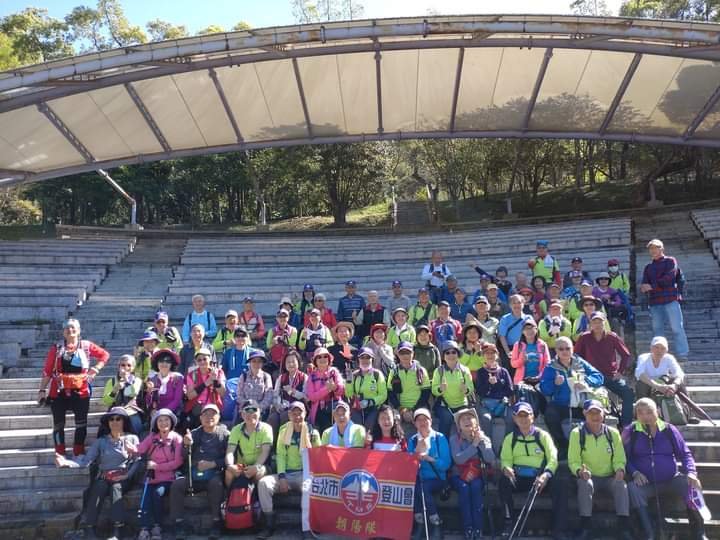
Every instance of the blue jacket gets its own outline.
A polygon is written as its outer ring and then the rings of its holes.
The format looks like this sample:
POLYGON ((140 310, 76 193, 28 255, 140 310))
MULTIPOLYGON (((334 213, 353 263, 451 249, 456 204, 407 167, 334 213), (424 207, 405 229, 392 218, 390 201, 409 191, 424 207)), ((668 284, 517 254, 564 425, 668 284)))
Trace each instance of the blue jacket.
POLYGON ((454 298, 450 303, 451 308, 450 309, 451 317, 459 322, 464 325, 467 314, 472 311, 472 306, 466 302, 462 304, 456 304, 454 298))
POLYGON ((604 383, 604 379, 603 375, 578 355, 574 354, 568 370, 556 359, 543 370, 539 385, 540 390, 549 400, 560 406, 569 407, 571 392, 568 382, 568 378, 578 372, 582 372, 584 376, 584 382, 592 388, 600 387, 604 383), (559 372, 565 379, 562 385, 555 385, 554 379, 559 372))
POLYGON ((217 326, 214 314, 213 314, 206 310, 199 314, 193 310, 185 317, 181 333, 181 336, 184 343, 188 343, 190 340, 191 327, 195 324, 201 324, 205 329, 205 336, 211 343, 217 333, 217 326))
MULTIPOLYGON (((428 454, 436 459, 432 465, 424 461, 420 462, 419 474, 424 479, 438 479, 438 473, 441 480, 445 480, 447 472, 452 464, 450 450, 448 440, 442 433, 431 430, 430 437, 430 446, 428 454)), ((419 439, 419 434, 417 433, 410 438, 408 445, 408 453, 414 453, 419 439)))
POLYGON ((247 346, 243 349, 238 349, 234 346, 225 351, 222 361, 222 369, 227 379, 236 378, 248 371, 248 356, 254 349, 251 347, 247 346))

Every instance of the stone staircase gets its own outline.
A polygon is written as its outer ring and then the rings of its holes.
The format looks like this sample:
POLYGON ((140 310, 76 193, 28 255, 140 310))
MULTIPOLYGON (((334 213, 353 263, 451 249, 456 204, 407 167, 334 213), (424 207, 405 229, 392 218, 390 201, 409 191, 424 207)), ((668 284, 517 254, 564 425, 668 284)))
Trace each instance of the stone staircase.
MULTIPOLYGON (((635 219, 636 283, 641 284, 643 268, 650 260, 646 247, 647 242, 654 237, 664 241, 666 254, 677 258, 687 280, 683 311, 686 331, 690 345, 690 357, 682 367, 688 374, 688 389, 690 397, 719 422, 717 428, 706 421, 694 426, 686 426, 682 429, 697 462, 706 500, 715 518, 708 528, 709 538, 720 538, 720 441, 720 376, 718 370, 720 363, 713 354, 720 340, 720 283, 718 279, 718 263, 709 247, 691 220, 689 211, 656 213, 635 219)), ((637 353, 647 352, 652 335, 651 320, 642 295, 638 294, 635 340, 637 353)), ((685 524, 685 519, 668 519, 668 525, 675 526, 685 524)), ((668 327, 666 335, 670 343, 670 350, 674 352, 672 335, 668 327)))
MULTIPOLYGON (((0 379, 0 516, 0 539, 59 538, 71 525, 81 506, 81 495, 88 482, 86 470, 54 468, 49 409, 38 407, 33 400, 39 381, 39 372, 50 341, 39 341, 31 348, 24 363, 9 372, 10 379, 0 379)), ((261 268, 272 276, 271 282, 304 281, 305 268, 290 275, 282 261, 249 260, 239 264, 223 261, 213 262, 210 266, 178 267, 181 252, 190 257, 185 241, 141 238, 132 254, 110 270, 106 279, 74 314, 81 320, 84 334, 109 349, 114 359, 132 350, 137 338, 165 297, 174 294, 168 283, 180 284, 186 277, 188 286, 212 268, 208 279, 221 286, 247 290, 258 286, 257 270, 261 268), (230 283, 231 270, 239 283, 230 283)), ((720 291, 715 283, 718 265, 685 212, 635 218, 636 264, 640 271, 647 260, 645 243, 656 236, 666 241, 667 253, 678 257, 688 278, 688 292, 685 312, 692 356, 687 364, 691 397, 703 405, 712 416, 720 420, 720 377, 716 362, 706 360, 703 353, 719 342, 717 304, 720 300, 720 291)), ((707 421, 699 425, 682 427, 698 463, 707 501, 715 515, 720 515, 720 432, 707 421)), ((363 266, 352 260, 335 262, 332 268, 314 266, 314 271, 322 273, 321 282, 338 289, 341 282, 336 273, 360 279, 364 291, 369 283, 383 284, 398 266, 390 257, 381 265, 363 266)), ((453 265, 468 284, 474 276, 465 263, 474 260, 517 259, 519 265, 528 258, 522 252, 511 254, 475 252, 470 237, 454 255, 453 265)), ((279 524, 283 530, 276 538, 297 538, 299 527, 299 498, 289 496, 278 499, 279 524)), ((540 539, 544 533, 549 501, 542 497, 529 523, 528 535, 540 539)), ((638 305, 637 335, 638 353, 646 350, 651 334, 648 316, 638 305)), ((201 513, 206 504, 204 496, 187 499, 188 512, 199 526, 208 518, 201 513)), ((448 529, 459 528, 455 495, 441 506, 448 529)), ((600 512, 596 514, 598 527, 612 528, 612 521, 606 501, 600 501, 600 512)), ((243 253, 251 257, 275 240, 247 242, 238 238, 245 245, 243 253)), ((103 408, 96 393, 91 403, 90 426, 97 426, 103 408)), ((590 268, 595 273, 608 257, 604 245, 591 250, 598 262, 590 268)), ((114 362, 99 376, 96 388, 100 388, 115 369, 114 362)), ((178 313, 187 311, 187 307, 180 308, 180 301, 193 292, 188 288, 175 298, 178 313)), ((408 271, 417 272, 417 262, 424 258, 423 254, 406 262, 408 271)), ((709 530, 710 538, 720 538, 720 524, 713 522, 709 530)), ((140 494, 136 490, 128 499, 129 508, 136 509, 140 494)), ((561 261, 564 269, 571 250, 581 247, 568 245, 561 261)), ((214 308, 224 309, 223 300, 235 302, 235 297, 225 299, 218 296, 214 308)), ((281 290, 264 291, 268 305, 281 290)), ((575 501, 571 498, 571 524, 576 525, 575 501)), ((497 508, 497 498, 493 489, 488 502, 497 508)), ((682 525, 682 519, 668 520, 668 526, 682 525)), ((417 277, 406 280, 404 271, 400 277, 414 285, 417 277)), ((446 533, 445 538, 453 540, 459 536, 446 533)), ((73 429, 72 417, 68 416, 68 428, 73 429)), ((407 255, 416 247, 410 247, 403 250, 407 255)), ((308 260, 307 270, 312 271, 312 261, 308 260)), ((523 502, 521 495, 516 502, 519 507, 523 502)), ((498 512, 494 523, 501 524, 498 512)), ((89 442, 96 431, 91 428, 89 442)))

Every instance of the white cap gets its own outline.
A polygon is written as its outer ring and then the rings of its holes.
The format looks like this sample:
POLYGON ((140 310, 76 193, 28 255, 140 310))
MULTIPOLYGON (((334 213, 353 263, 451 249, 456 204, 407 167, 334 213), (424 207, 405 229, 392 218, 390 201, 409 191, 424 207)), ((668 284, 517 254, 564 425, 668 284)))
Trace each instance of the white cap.
POLYGON ((652 246, 656 246, 662 249, 664 248, 664 245, 662 241, 658 239, 653 239, 648 242, 647 247, 648 248, 652 246))
POLYGON ((652 338, 651 343, 651 347, 657 345, 662 345, 667 351, 669 348, 667 339, 663 336, 656 336, 652 338))

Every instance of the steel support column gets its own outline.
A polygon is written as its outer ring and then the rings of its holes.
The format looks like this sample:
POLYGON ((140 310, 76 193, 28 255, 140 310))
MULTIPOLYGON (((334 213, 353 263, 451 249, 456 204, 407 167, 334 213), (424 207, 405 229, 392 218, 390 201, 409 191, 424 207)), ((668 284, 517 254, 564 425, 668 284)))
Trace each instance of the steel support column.
POLYGON ((525 114, 523 122, 523 130, 527 130, 529 127, 530 120, 546 73, 550 60, 553 54, 553 48, 547 48, 544 55, 536 80, 533 90, 528 103, 528 107, 525 114))
POLYGON ((697 129, 702 123, 710 112, 714 109, 720 99, 720 87, 718 87, 711 96, 701 110, 688 127, 683 135, 684 140, 685 139, 692 137, 697 129))
POLYGON ((243 143, 244 140, 238 125, 234 114, 230 106, 221 83, 219 80, 215 69, 211 68, 208 72, 210 77, 212 80, 222 104, 226 114, 235 134, 238 143, 243 143))
POLYGON ((47 117, 50 122, 54 125, 61 134, 82 156, 87 163, 91 163, 95 161, 95 159, 91 153, 79 139, 62 120, 46 103, 41 103, 37 105, 38 110, 47 117))
POLYGON ((135 104, 148 126, 155 136, 158 142, 165 152, 169 154, 172 150, 165 137, 134 87, 131 83, 126 83, 125 86, 126 90, 135 104))
POLYGON ((292 63, 296 81, 300 99, 306 123, 308 135, 311 139, 313 136, 313 131, 308 108, 305 94, 302 82, 298 64, 297 59, 293 57, 292 63))
POLYGON ((618 89, 616 94, 613 99, 599 130, 600 135, 605 134, 612 120, 633 77, 642 58, 642 54, 637 53, 633 58, 618 89))
POLYGON ((450 127, 451 132, 455 131, 456 117, 457 108, 464 60, 465 48, 460 48, 458 52, 458 56, 455 79, 452 102, 451 108, 450 127))

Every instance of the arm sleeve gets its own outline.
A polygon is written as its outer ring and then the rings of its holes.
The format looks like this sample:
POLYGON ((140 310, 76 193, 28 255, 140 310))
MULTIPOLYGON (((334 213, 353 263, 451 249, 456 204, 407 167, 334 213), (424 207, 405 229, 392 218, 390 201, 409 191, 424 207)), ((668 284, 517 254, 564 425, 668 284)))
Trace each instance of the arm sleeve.
POLYGON ((262 316, 263 315, 258 314, 257 317, 258 322, 257 325, 256 329, 256 333, 259 339, 261 339, 265 336, 266 332, 264 320, 262 316))
POLYGON ((676 260, 672 257, 666 257, 660 273, 656 277, 656 286, 665 288, 670 287, 675 283, 678 268, 676 260))
POLYGON ((477 455, 477 450, 474 446, 470 445, 463 449, 461 449, 461 444, 459 436, 452 436, 450 442, 450 449, 453 461, 456 464, 461 465, 477 455))
POLYGON ((622 433, 622 441, 625 454, 626 458, 626 468, 629 474, 632 475, 638 470, 634 466, 629 458, 631 454, 630 450, 631 432, 634 428, 632 424, 625 428, 622 433))
POLYGON ((50 377, 52 376, 56 354, 57 354, 57 349, 56 345, 52 345, 47 354, 42 374, 45 377, 50 377))
POLYGON ((439 471, 445 472, 451 467, 452 463, 448 441, 446 437, 439 433, 435 436, 437 437, 438 453, 438 457, 436 461, 436 466, 439 471))
POLYGON ((667 429, 671 429, 671 435, 674 439, 674 443, 673 445, 680 455, 675 458, 680 460, 681 464, 680 470, 685 474, 697 474, 694 458, 687 444, 682 435, 675 426, 667 423, 667 429))
POLYGON ((210 328, 208 329, 206 333, 207 337, 212 338, 216 337, 217 331, 217 325, 214 314, 208 312, 209 314, 209 324, 210 328))
POLYGON ((383 373, 379 373, 379 378, 377 386, 378 386, 377 397, 375 401, 375 406, 379 406, 387 401, 387 382, 382 374, 383 373))
POLYGON ((538 387, 543 395, 548 397, 552 397, 555 392, 555 386, 554 381, 556 370, 550 366, 547 366, 543 371, 538 387))
POLYGON ((596 388, 600 386, 604 383, 604 378, 602 374, 596 369, 590 365, 587 361, 584 361, 585 374, 586 380, 589 386, 596 388))
POLYGON ((571 431, 568 446, 568 467, 572 475, 577 476, 577 472, 582 466, 582 459, 579 438, 579 432, 580 428, 575 428, 571 431))
POLYGON ((182 441, 178 434, 177 440, 174 440, 173 443, 176 447, 176 450, 173 455, 171 460, 160 463, 156 463, 156 471, 174 471, 181 467, 183 462, 183 452, 181 451, 182 441))
POLYGON ((421 278, 426 281, 430 280, 431 276, 432 278, 432 274, 430 271, 430 264, 425 264, 421 273, 421 278))
POLYGON ((507 467, 512 468, 513 464, 512 437, 512 433, 508 433, 505 437, 502 444, 500 455, 501 467, 507 467))
POLYGON ((308 380, 306 386, 306 393, 310 401, 320 401, 325 399, 329 394, 328 390, 324 384, 317 383, 314 381, 308 380))
POLYGON ((620 338, 616 336, 615 341, 615 349, 621 359, 619 367, 619 372, 624 373, 628 369, 631 355, 626 345, 620 338))
POLYGON ((89 352, 91 357, 95 359, 97 363, 101 363, 106 364, 110 357, 110 353, 108 351, 94 343, 90 342, 89 347, 89 352))
POLYGON ((284 445, 285 430, 290 428, 287 425, 280 429, 276 443, 276 450, 277 472, 278 474, 282 474, 286 472, 287 452, 287 448, 285 444, 284 445))
POLYGON ((188 314, 185 318, 183 324, 181 334, 182 342, 186 343, 190 341, 190 324, 191 314, 188 314))
POLYGON ((441 395, 440 387, 442 380, 441 382, 440 370, 436 369, 434 373, 432 378, 431 389, 433 395, 437 397, 441 395))
POLYGON ((542 441, 545 448, 546 462, 547 461, 545 469, 546 471, 550 471, 553 475, 557 471, 558 465, 558 453, 557 448, 552 438, 548 432, 542 432, 541 437, 542 441))
POLYGON ((87 450, 86 454, 80 456, 80 457, 70 461, 71 468, 77 467, 84 468, 89 466, 97 460, 100 456, 100 446, 102 443, 102 438, 95 441, 87 450))
POLYGON ((613 471, 625 470, 627 462, 625 451, 619 431, 615 429, 611 429, 610 432, 614 451, 613 466, 613 471))
POLYGON ((513 346, 512 350, 510 362, 513 368, 517 368, 521 367, 524 363, 523 356, 520 351, 521 347, 521 342, 519 341, 513 346))

